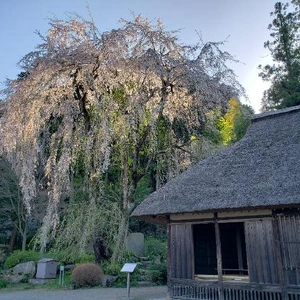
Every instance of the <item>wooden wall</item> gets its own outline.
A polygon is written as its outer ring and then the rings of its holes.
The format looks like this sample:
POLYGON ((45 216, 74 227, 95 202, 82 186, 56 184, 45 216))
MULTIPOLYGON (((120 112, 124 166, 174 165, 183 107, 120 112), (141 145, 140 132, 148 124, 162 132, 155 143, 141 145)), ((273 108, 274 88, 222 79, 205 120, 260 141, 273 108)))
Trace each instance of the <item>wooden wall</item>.
POLYGON ((244 222, 245 230, 245 235, 248 267, 250 282, 259 283, 272 284, 276 284, 280 283, 278 269, 278 264, 276 252, 276 245, 274 237, 273 223, 272 219, 266 219, 262 220, 254 220, 244 222))
MULTIPOLYGON (((281 215, 277 214, 272 217, 247 219, 238 221, 244 223, 247 259, 250 283, 289 286, 300 286, 300 215, 281 215)), ((194 265, 195 263, 194 254, 193 231, 192 233, 193 224, 197 224, 201 223, 194 220, 186 221, 182 223, 175 223, 169 224, 169 278, 194 279, 194 265)))
POLYGON ((174 224, 170 226, 169 237, 169 264, 171 264, 169 268, 171 274, 170 275, 171 278, 177 278, 194 279, 194 263, 193 246, 193 242, 192 229, 191 224, 174 224))
POLYGON ((284 279, 286 285, 296 285, 300 286, 300 215, 285 216, 278 216, 278 228, 282 259, 282 264, 284 279))

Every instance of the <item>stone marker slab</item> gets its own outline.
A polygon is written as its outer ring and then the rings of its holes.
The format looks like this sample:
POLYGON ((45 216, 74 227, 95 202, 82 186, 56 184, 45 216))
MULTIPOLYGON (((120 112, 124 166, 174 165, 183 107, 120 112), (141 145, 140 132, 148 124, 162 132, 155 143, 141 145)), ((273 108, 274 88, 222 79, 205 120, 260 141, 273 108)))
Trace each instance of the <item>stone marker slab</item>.
POLYGON ((126 242, 127 249, 128 251, 133 253, 137 255, 143 255, 144 253, 144 234, 142 233, 130 233, 127 238, 127 244, 126 242))

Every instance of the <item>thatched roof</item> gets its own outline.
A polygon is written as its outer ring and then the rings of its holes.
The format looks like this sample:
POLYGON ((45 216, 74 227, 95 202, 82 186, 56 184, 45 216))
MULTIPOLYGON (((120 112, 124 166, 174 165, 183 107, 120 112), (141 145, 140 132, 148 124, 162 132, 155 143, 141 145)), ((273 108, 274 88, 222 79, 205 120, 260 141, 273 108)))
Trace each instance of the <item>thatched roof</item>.
POLYGON ((300 205, 300 106, 294 107, 273 112, 269 112, 254 116, 246 134, 238 143, 200 162, 169 182, 157 191, 148 196, 134 211, 132 216, 154 222, 153 216, 167 216, 171 214, 203 212, 251 208, 281 207, 296 204, 300 205))
POLYGON ((3 113, 4 113, 5 107, 4 100, 3 102, 0 98, 0 118, 3 113))

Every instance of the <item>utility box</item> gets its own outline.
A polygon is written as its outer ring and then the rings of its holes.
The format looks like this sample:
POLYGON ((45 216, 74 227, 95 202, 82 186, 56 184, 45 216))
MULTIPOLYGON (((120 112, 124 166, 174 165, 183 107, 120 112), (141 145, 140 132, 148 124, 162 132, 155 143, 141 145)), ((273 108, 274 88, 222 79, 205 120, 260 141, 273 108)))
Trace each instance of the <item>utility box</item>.
POLYGON ((53 259, 43 258, 38 261, 37 268, 36 278, 48 279, 52 278, 56 278, 57 268, 57 261, 53 259))

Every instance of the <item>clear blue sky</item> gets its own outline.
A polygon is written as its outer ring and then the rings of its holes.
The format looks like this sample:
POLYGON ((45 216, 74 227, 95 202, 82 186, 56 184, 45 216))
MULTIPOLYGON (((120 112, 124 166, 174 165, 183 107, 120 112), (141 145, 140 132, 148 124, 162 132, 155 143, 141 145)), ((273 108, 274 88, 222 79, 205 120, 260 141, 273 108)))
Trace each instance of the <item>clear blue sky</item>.
POLYGON ((276 0, 87 0, 0 0, 0 83, 7 78, 14 79, 20 71, 16 65, 23 56, 34 49, 41 39, 33 32, 37 30, 46 35, 48 28, 48 19, 54 17, 66 19, 66 12, 75 12, 88 19, 87 3, 89 6, 98 29, 104 31, 119 27, 119 18, 132 19, 132 13, 139 14, 151 20, 160 17, 168 30, 181 29, 178 39, 187 44, 194 44, 199 40, 196 31, 201 32, 204 41, 222 41, 228 38, 224 48, 244 64, 235 64, 231 66, 238 76, 238 80, 245 88, 249 97, 249 103, 258 113, 263 90, 267 87, 258 76, 258 65, 267 63, 270 59, 269 52, 263 48, 263 42, 270 38, 267 27, 271 20, 270 13, 273 9, 276 0))

